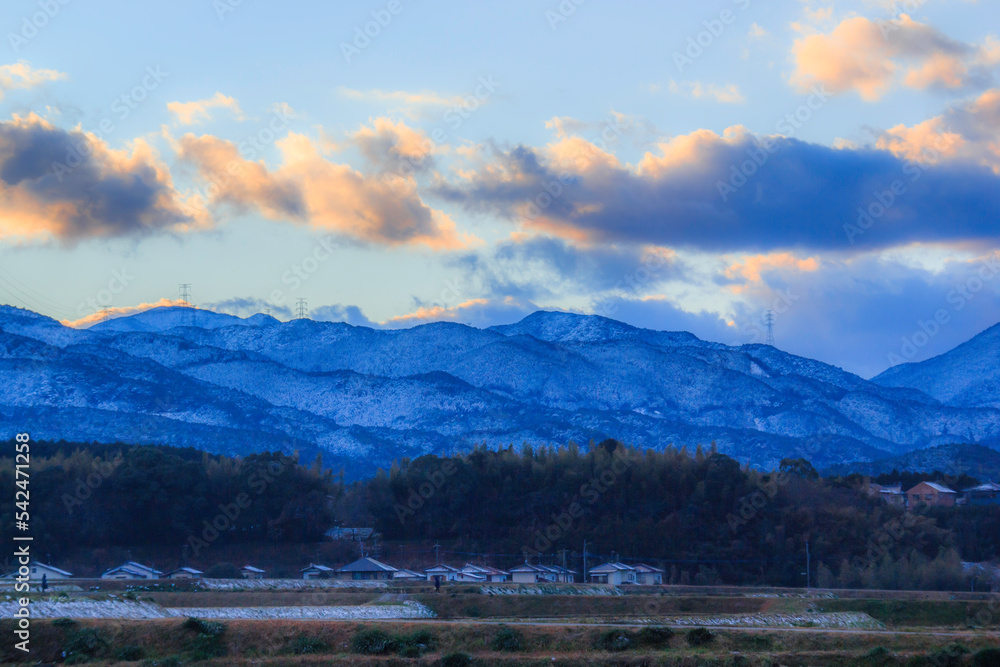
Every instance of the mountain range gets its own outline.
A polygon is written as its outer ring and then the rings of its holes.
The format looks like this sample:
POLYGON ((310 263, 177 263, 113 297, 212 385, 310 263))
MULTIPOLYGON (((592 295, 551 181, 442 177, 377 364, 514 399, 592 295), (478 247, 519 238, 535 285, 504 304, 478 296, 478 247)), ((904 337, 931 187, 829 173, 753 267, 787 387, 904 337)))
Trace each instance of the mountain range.
POLYGON ((957 441, 994 446, 1000 443, 999 325, 939 358, 894 368, 871 380, 764 345, 731 346, 700 340, 692 334, 641 329, 603 317, 539 311, 514 324, 481 329, 454 323, 432 323, 407 329, 385 330, 301 319, 283 323, 265 314, 244 318, 191 308, 158 308, 77 330, 27 310, 0 305, 0 426, 4 433, 29 430, 35 439, 170 444, 236 455, 265 450, 300 451, 305 457, 322 453, 326 465, 345 467, 350 476, 365 474, 398 458, 466 450, 480 443, 491 447, 596 442, 610 437, 649 448, 716 444, 720 451, 753 465, 772 466, 786 456, 803 456, 824 467, 854 461, 872 461, 957 441))

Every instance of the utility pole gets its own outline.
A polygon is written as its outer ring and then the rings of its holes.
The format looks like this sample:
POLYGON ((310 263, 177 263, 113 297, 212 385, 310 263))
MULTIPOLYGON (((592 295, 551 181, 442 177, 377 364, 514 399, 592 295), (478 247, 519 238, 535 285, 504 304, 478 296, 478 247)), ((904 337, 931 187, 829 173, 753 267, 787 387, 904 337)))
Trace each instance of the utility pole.
POLYGON ((807 589, 811 588, 811 564, 810 547, 809 540, 807 537, 806 544, 806 562, 807 568, 806 572, 807 578, 807 589))
POLYGON ((583 545, 583 573, 584 583, 587 583, 589 578, 588 576, 587 559, 587 542, 588 541, 584 540, 583 545))
POLYGON ((562 566, 564 570, 567 569, 567 549, 564 548, 560 550, 560 551, 562 558, 562 566))
POLYGON ((440 565, 441 564, 440 553, 440 544, 436 543, 434 546, 436 558, 436 565, 440 565))

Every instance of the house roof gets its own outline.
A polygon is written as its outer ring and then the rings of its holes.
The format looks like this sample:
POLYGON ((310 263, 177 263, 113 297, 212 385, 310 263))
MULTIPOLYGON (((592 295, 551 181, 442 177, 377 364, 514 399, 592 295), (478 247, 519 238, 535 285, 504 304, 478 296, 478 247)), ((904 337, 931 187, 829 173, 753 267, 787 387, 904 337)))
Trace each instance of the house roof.
POLYGON ((459 572, 459 569, 445 564, 439 564, 425 569, 424 572, 459 572))
POLYGON ((261 569, 248 565, 246 565, 241 568, 241 570, 257 573, 265 573, 265 571, 261 569))
POLYGON ((467 563, 462 569, 462 571, 467 572, 478 573, 492 575, 506 575, 510 573, 493 567, 467 563))
POLYGON ((664 570, 642 563, 640 563, 633 566, 633 567, 637 572, 650 573, 663 573, 664 570))
POLYGON ((613 563, 609 562, 590 569, 591 575, 595 572, 602 573, 609 573, 617 571, 633 571, 637 568, 618 562, 613 563))
POLYGON ((133 574, 152 574, 159 575, 164 574, 154 568, 131 561, 129 561, 119 566, 108 570, 103 574, 109 574, 118 571, 126 571, 133 574))
POLYGON ((510 573, 519 572, 531 572, 547 574, 560 574, 564 575, 569 574, 575 574, 575 572, 560 566, 538 565, 526 563, 514 568, 509 571, 510 573))
POLYGON ((187 567, 181 567, 167 573, 167 576, 179 572, 185 572, 190 574, 199 575, 204 574, 199 570, 187 567))
POLYGON ((32 565, 44 568, 57 573, 63 576, 72 577, 72 573, 60 569, 53 566, 38 562, 37 562, 32 565))
POLYGON ((1000 492, 1000 484, 990 482, 974 487, 964 490, 967 492, 1000 492))
POLYGON ((396 578, 424 578, 425 575, 415 571, 407 569, 399 569, 394 572, 393 577, 396 578))
POLYGON ((510 569, 510 573, 529 572, 540 572, 545 571, 538 566, 529 563, 525 563, 516 567, 510 569))
POLYGON ((921 482, 921 483, 910 489, 908 493, 919 487, 922 483, 923 484, 930 487, 940 493, 956 493, 955 491, 947 487, 937 483, 933 482, 926 482, 921 482))
POLYGON ((355 561, 338 569, 337 572, 397 572, 396 568, 367 557, 363 557, 355 561))
POLYGON ((300 572, 305 572, 313 569, 318 570, 324 572, 335 572, 334 568, 332 568, 322 565, 310 563, 308 567, 302 569, 300 572))

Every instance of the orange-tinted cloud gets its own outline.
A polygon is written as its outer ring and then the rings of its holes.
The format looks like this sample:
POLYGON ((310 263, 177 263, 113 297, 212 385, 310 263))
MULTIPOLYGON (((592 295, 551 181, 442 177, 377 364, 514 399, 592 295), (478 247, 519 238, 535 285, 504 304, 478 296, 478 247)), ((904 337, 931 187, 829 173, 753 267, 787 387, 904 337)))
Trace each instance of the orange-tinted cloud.
POLYGON ((61 320, 62 325, 77 328, 86 328, 106 320, 146 311, 154 308, 176 306, 187 306, 188 304, 181 300, 175 300, 163 298, 154 303, 144 303, 133 306, 106 308, 100 311, 76 320, 61 320))
POLYGON ((811 34, 796 40, 793 49, 795 68, 790 78, 791 84, 804 91, 819 83, 835 94, 854 91, 867 101, 876 101, 894 86, 900 84, 917 89, 934 88, 959 89, 978 84, 988 79, 988 69, 999 61, 996 45, 991 39, 980 45, 972 45, 952 40, 934 28, 916 21, 906 14, 887 21, 875 21, 859 16, 846 19, 828 33, 811 34))
POLYGON ((220 92, 216 92, 214 96, 207 99, 188 102, 171 102, 167 104, 168 109, 175 117, 179 125, 192 125, 211 120, 211 110, 217 108, 228 109, 239 119, 243 119, 243 114, 239 104, 235 98, 224 95, 220 92))
POLYGON ((180 158, 195 165, 203 177, 214 183, 209 192, 209 203, 214 206, 228 205, 242 211, 255 210, 269 219, 305 223, 315 229, 333 231, 361 241, 392 246, 423 245, 436 250, 450 250, 467 246, 473 239, 458 232, 448 215, 427 206, 418 195, 416 182, 412 178, 393 173, 377 176, 367 176, 347 165, 334 163, 326 159, 312 141, 303 135, 292 133, 276 143, 283 161, 279 168, 271 170, 261 161, 244 160, 233 143, 210 136, 185 135, 178 141, 180 158))
POLYGON ((0 122, 0 240, 77 239, 96 237, 138 236, 167 231, 181 232, 208 225, 206 218, 184 212, 182 197, 175 191, 169 171, 149 144, 139 138, 126 150, 114 150, 95 135, 78 130, 66 131, 58 128, 34 114, 25 117, 15 116, 9 121, 0 122))
POLYGON ((51 69, 35 69, 25 62, 0 66, 0 99, 2 99, 5 92, 10 90, 31 88, 47 82, 59 80, 67 78, 66 74, 51 69))
POLYGON ((745 257, 727 267, 725 274, 727 278, 732 279, 742 278, 751 282, 759 282, 761 278, 761 272, 778 269, 811 272, 819 269, 819 261, 813 257, 802 259, 797 258, 792 253, 783 253, 763 254, 745 257))

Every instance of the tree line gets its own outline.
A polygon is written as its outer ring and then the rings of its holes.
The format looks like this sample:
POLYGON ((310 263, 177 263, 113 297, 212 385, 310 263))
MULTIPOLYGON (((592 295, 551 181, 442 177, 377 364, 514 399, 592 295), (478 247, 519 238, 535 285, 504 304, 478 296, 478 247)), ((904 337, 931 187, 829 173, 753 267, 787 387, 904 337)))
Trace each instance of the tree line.
MULTIPOLYGON (((112 546, 161 545, 175 552, 182 543, 195 552, 210 543, 316 543, 334 525, 374 527, 390 554, 396 545, 439 542, 452 552, 492 554, 491 563, 507 568, 524 562, 567 563, 580 570, 585 540, 590 567, 605 557, 644 562, 664 569, 668 583, 804 586, 807 561, 811 583, 824 586, 943 589, 965 588, 961 559, 983 561, 1000 557, 1000 507, 906 512, 867 494, 867 478, 860 475, 821 478, 807 460, 783 460, 778 470, 767 472, 749 468, 711 448, 644 450, 610 440, 590 446, 479 448, 460 454, 403 459, 367 479, 349 483, 325 468, 318 458, 306 466, 295 456, 269 453, 233 458, 184 448, 34 442, 31 466, 32 531, 43 552, 54 554, 112 546)), ((2 487, 13 489, 13 464, 0 457, 2 487)), ((14 530, 11 504, 0 506, 5 539, 14 530)))

